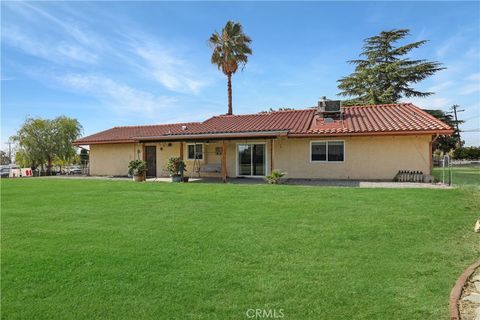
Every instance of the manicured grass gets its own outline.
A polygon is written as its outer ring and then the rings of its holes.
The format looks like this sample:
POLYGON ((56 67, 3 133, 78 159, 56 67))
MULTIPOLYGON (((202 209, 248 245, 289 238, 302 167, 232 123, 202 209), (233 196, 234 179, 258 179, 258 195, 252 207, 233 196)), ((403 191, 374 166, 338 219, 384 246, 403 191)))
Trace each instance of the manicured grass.
POLYGON ((457 276, 479 256, 479 237, 472 229, 480 208, 478 191, 473 189, 434 190, 430 189, 369 189, 260 185, 136 183, 125 181, 46 179, 2 180, 2 236, 1 287, 2 319, 247 319, 247 309, 283 309, 284 319, 447 319, 448 294, 457 276))
MULTIPOLYGON (((480 187, 480 165, 458 165, 451 168, 452 172, 452 182, 454 186, 473 186, 480 187)), ((433 168, 433 174, 438 181, 442 181, 443 175, 443 168, 439 167, 433 168)), ((448 175, 449 175, 447 167, 445 173, 445 182, 448 183, 448 175)))

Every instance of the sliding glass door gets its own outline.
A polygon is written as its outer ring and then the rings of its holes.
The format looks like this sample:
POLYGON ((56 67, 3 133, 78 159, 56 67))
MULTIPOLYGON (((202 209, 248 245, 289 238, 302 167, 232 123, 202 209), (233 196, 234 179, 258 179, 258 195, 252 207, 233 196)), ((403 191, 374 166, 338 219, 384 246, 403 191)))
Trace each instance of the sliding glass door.
POLYGON ((266 158, 265 153, 265 144, 239 144, 237 148, 238 156, 238 175, 243 176, 264 176, 265 174, 266 163, 265 162, 266 158))

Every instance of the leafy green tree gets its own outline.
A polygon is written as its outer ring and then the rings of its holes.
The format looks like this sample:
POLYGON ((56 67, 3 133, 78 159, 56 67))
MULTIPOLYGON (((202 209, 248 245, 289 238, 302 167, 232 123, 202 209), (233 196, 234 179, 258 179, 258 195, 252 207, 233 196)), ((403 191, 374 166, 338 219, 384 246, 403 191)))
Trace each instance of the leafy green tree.
POLYGON ((454 129, 454 133, 451 135, 443 135, 436 138, 432 145, 433 151, 437 150, 441 150, 445 153, 447 153, 454 149, 458 147, 459 133, 456 128, 457 123, 460 124, 465 122, 461 120, 455 121, 452 115, 445 112, 441 110, 423 110, 426 112, 447 124, 454 129))
POLYGON ((51 138, 52 132, 49 120, 38 118, 27 118, 25 122, 18 131, 16 136, 11 139, 19 144, 19 150, 17 153, 19 160, 25 164, 29 163, 39 165, 43 167, 47 161, 49 154, 52 159, 53 157, 53 143, 51 143, 51 138))
POLYGON ((56 156, 55 156, 52 161, 53 166, 55 166, 59 168, 60 172, 61 172, 63 168, 64 168, 70 164, 70 162, 69 160, 65 160, 60 158, 56 156))
POLYGON ((480 147, 476 147, 472 146, 473 147, 460 147, 454 150, 453 155, 454 158, 457 159, 476 160, 480 160, 480 147))
POLYGON ((360 55, 362 59, 348 61, 355 66, 355 71, 351 74, 338 80, 340 92, 340 96, 351 97, 344 103, 348 105, 361 104, 383 104, 396 103, 403 97, 426 97, 434 92, 422 92, 414 89, 410 86, 419 82, 443 69, 440 63, 429 61, 424 59, 414 60, 405 57, 410 51, 425 44, 427 40, 418 41, 401 46, 395 46, 395 43, 409 35, 409 29, 394 29, 389 31, 382 31, 379 35, 364 39, 363 51, 360 55))
POLYGON ((295 110, 294 108, 286 107, 281 107, 277 109, 271 108, 268 109, 270 110, 265 110, 258 112, 261 113, 269 113, 279 111, 288 111, 295 110))
POLYGON ((228 110, 227 114, 230 115, 233 113, 232 106, 232 90, 231 77, 238 69, 240 65, 243 69, 248 60, 248 55, 252 55, 252 51, 250 47, 251 39, 243 33, 243 29, 240 23, 231 21, 228 21, 220 34, 216 31, 210 36, 209 43, 213 51, 211 58, 211 63, 217 65, 218 69, 222 71, 227 77, 228 101, 228 110))
POLYGON ((0 151, 0 164, 3 165, 7 165, 11 163, 10 157, 8 155, 5 151, 1 150, 0 151))
POLYGON ((81 135, 82 127, 77 119, 69 118, 64 116, 60 116, 53 120, 53 125, 55 132, 54 138, 55 142, 55 156, 61 160, 62 162, 67 164, 73 160, 78 160, 77 158, 76 148, 73 147, 72 142, 78 138, 81 135))
POLYGON ((76 155, 72 142, 81 135, 82 127, 78 121, 64 116, 60 116, 52 120, 39 118, 27 118, 25 122, 12 139, 17 142, 20 148, 20 156, 21 160, 37 165, 43 166, 47 163, 47 171, 50 172, 54 159, 58 158, 62 163, 68 161, 76 155))
POLYGON ((23 167, 30 167, 34 168, 36 167, 36 163, 33 160, 29 159, 27 153, 21 148, 17 150, 15 154, 15 163, 20 166, 23 167))

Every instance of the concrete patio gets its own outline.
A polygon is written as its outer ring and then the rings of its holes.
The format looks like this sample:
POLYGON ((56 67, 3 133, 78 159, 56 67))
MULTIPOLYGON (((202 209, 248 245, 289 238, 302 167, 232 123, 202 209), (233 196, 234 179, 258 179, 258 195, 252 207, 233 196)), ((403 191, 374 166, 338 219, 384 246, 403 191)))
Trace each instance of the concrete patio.
MULTIPOLYGON (((371 188, 437 188, 446 189, 450 188, 449 186, 440 184, 419 183, 405 182, 374 181, 348 180, 331 180, 309 179, 285 179, 281 184, 290 185, 315 186, 332 187, 348 187, 371 188)), ((226 183, 239 184, 265 184, 266 182, 260 178, 228 178, 226 183)), ((218 178, 190 178, 188 183, 224 183, 218 178)), ((151 178, 147 179, 147 182, 171 182, 171 178, 161 177, 163 178, 151 178)))
MULTIPOLYGON (((439 184, 403 182, 377 181, 345 180, 332 180, 310 179, 284 179, 280 184, 289 185, 314 186, 331 187, 346 187, 369 188, 419 188, 442 189, 449 189, 453 187, 447 185, 439 184)), ((53 176, 41 177, 39 178, 56 179, 90 179, 117 180, 129 181, 133 179, 127 177, 97 176, 90 176, 78 175, 76 176, 53 176)), ((235 184, 267 184, 262 178, 228 178, 226 183, 235 184)), ((212 178, 190 177, 188 183, 214 183, 219 184, 224 182, 219 178, 212 178)), ((152 182, 171 183, 171 177, 159 177, 157 178, 147 178, 145 182, 152 182)), ((31 179, 35 179, 39 177, 32 177, 31 179)))

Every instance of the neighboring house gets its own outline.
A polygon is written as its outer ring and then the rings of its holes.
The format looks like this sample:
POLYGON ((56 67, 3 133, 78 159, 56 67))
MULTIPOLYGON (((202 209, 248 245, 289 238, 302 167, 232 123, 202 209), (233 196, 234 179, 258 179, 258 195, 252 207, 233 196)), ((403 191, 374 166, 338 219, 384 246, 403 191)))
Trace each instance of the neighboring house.
POLYGON ((147 160, 148 176, 168 176, 163 167, 169 157, 176 156, 185 159, 189 176, 234 177, 258 177, 267 175, 274 169, 287 172, 287 178, 392 180, 399 170, 419 171, 430 175, 432 165, 431 142, 438 135, 452 134, 452 128, 410 103, 341 107, 339 102, 325 101, 315 108, 242 115, 222 115, 213 117, 201 122, 140 126, 115 127, 77 140, 75 145, 90 145, 90 175, 126 176, 129 161, 135 159, 147 160))

